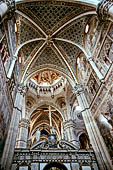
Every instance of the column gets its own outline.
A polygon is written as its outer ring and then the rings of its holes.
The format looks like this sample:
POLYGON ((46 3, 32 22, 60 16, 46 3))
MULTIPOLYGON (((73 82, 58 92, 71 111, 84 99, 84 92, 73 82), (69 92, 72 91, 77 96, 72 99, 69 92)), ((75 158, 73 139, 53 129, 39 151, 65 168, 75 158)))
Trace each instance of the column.
POLYGON ((39 99, 40 95, 40 87, 38 85, 37 90, 37 96, 39 99))
POLYGON ((27 138, 28 134, 29 120, 25 119, 21 119, 21 121, 19 123, 19 134, 17 142, 16 140, 17 144, 16 143, 17 147, 18 148, 26 148, 27 146, 27 138))
POLYGON ((50 131, 52 135, 52 123, 51 110, 51 106, 49 106, 49 115, 50 127, 50 131))
POLYGON ((64 133, 63 126, 63 122, 61 122, 61 139, 64 139, 64 133))
POLYGON ((51 92, 51 97, 54 98, 54 88, 52 87, 50 88, 51 92))
POLYGON ((7 0, 5 1, 1 1, 0 4, 0 21, 2 21, 2 20, 9 10, 10 14, 11 13, 15 11, 15 0, 7 0))
POLYGON ((76 128, 76 124, 71 120, 67 121, 63 123, 65 133, 65 137, 66 139, 64 140, 67 140, 75 145, 79 148, 80 148, 79 143, 77 140, 75 132, 74 132, 76 128))
POLYGON ((9 128, 7 137, 3 153, 1 163, 3 168, 7 169, 5 170, 10 170, 12 161, 13 160, 13 156, 16 143, 16 139, 18 131, 18 127, 21 114, 22 110, 22 106, 23 96, 25 93, 25 87, 23 86, 18 85, 20 86, 18 87, 15 101, 13 111, 11 120, 9 128))
POLYGON ((106 170, 113 169, 111 161, 105 144, 103 139, 98 128, 93 116, 92 115, 90 110, 89 107, 87 100, 84 94, 83 87, 81 86, 82 85, 76 84, 74 90, 75 94, 76 94, 79 105, 80 106, 81 106, 83 119, 87 130, 90 141, 95 152, 95 154, 97 158, 100 169, 103 170, 103 169, 106 170))
POLYGON ((14 69, 14 68, 17 58, 16 56, 13 56, 11 65, 8 72, 7 77, 10 78, 11 78, 12 73, 14 69))
MULTIPOLYGON (((25 119, 26 117, 26 96, 24 94, 23 98, 22 107, 22 119, 25 119)), ((26 90, 26 92, 27 92, 27 91, 26 90)))
POLYGON ((102 1, 98 4, 97 9, 97 13, 100 20, 106 20, 110 18, 113 19, 113 1, 111 0, 100 0, 102 1))

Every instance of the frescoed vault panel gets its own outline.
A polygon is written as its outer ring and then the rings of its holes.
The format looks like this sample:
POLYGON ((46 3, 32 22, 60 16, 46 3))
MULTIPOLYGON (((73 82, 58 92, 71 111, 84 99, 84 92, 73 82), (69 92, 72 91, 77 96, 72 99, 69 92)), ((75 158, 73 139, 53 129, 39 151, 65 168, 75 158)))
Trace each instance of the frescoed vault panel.
POLYGON ((35 48, 35 47, 40 46, 41 41, 33 41, 35 42, 31 42, 25 45, 21 48, 21 52, 23 53, 24 57, 24 63, 26 60, 33 51, 35 48))
POLYGON ((76 64, 76 58, 78 54, 79 54, 81 50, 77 47, 74 45, 67 42, 61 41, 57 41, 54 43, 57 43, 59 47, 63 50, 64 54, 65 56, 66 54, 66 61, 67 59, 68 63, 70 63, 70 64, 73 68, 75 71, 75 65, 76 67, 75 62, 76 64))
POLYGON ((68 69, 63 62, 64 61, 60 61, 62 60, 58 58, 58 57, 52 49, 52 48, 48 46, 48 47, 45 48, 40 56, 36 56, 37 59, 34 64, 31 68, 30 71, 31 71, 35 70, 39 65, 40 67, 46 65, 47 66, 48 65, 52 65, 56 67, 59 67, 69 74, 69 70, 68 69))
POLYGON ((35 39, 36 38, 40 38, 44 36, 39 32, 37 27, 36 27, 30 22, 26 19, 22 17, 21 16, 20 22, 20 26, 18 26, 18 36, 19 34, 18 40, 18 44, 21 44, 29 40, 35 39))
POLYGON ((70 25, 70 24, 64 29, 59 32, 56 36, 56 37, 69 40, 73 42, 79 44, 77 45, 83 46, 83 39, 85 26, 87 21, 89 17, 82 17, 82 18, 77 20, 70 25))
POLYGON ((38 2, 33 2, 20 4, 19 7, 17 4, 17 9, 21 11, 27 15, 31 18, 38 24, 42 27, 41 28, 45 30, 47 34, 49 34, 57 29, 63 24, 67 21, 76 16, 86 11, 92 10, 92 8, 87 6, 76 4, 75 3, 75 7, 73 3, 65 2, 59 2, 47 1, 41 2, 42 1, 38 2))

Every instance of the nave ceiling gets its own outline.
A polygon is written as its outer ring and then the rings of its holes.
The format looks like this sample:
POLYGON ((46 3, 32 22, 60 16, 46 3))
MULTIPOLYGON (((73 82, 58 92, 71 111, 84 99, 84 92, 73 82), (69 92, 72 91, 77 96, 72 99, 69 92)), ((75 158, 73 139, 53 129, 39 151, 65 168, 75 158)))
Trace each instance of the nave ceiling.
POLYGON ((22 64, 21 71, 22 69, 21 81, 24 81, 26 77, 28 77, 31 75, 36 75, 38 70, 43 69, 57 70, 58 70, 64 74, 68 75, 72 80, 76 81, 76 73, 77 57, 82 53, 88 56, 89 55, 87 49, 85 49, 85 40, 86 36, 85 29, 87 24, 95 13, 95 8, 87 5, 83 5, 82 3, 74 2, 52 1, 35 1, 31 2, 25 2, 17 3, 15 19, 16 19, 16 25, 17 49, 15 54, 18 55, 22 64))

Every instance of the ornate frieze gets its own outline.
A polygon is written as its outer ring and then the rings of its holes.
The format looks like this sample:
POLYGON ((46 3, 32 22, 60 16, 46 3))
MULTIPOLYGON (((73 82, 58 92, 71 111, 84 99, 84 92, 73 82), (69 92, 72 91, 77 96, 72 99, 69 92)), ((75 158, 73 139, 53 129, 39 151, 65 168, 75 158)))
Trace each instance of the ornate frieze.
POLYGON ((17 150, 16 148, 13 161, 14 164, 25 162, 28 163, 38 162, 36 163, 40 162, 41 163, 56 162, 58 160, 59 162, 63 162, 67 163, 65 162, 71 163, 69 162, 73 163, 75 162, 82 163, 84 161, 88 163, 92 163, 95 162, 96 164, 96 159, 93 151, 91 150, 85 151, 87 150, 66 150, 68 149, 64 150, 57 150, 59 149, 51 150, 25 150, 23 149, 19 150, 19 149, 17 150))

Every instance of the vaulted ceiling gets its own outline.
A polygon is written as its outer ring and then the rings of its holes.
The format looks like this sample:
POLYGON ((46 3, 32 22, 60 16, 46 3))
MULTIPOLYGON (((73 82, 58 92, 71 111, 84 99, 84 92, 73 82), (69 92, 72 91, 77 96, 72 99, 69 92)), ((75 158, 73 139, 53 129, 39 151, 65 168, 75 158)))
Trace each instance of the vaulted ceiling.
POLYGON ((85 5, 81 3, 75 2, 51 1, 50 0, 46 1, 37 1, 39 0, 31 2, 22 2, 17 5, 16 15, 17 33, 17 52, 19 52, 19 57, 21 57, 22 63, 22 79, 25 79, 25 77, 30 75, 38 70, 42 68, 49 68, 58 70, 68 75, 71 79, 76 80, 75 68, 76 70, 76 59, 78 55, 82 52, 86 53, 85 46, 84 47, 85 39, 85 28, 87 24, 90 19, 95 13, 95 8, 85 5))
MULTIPOLYGON (((48 105, 44 105, 38 108, 31 114, 30 121, 31 126, 30 127, 30 133, 34 132, 38 127, 40 130, 44 129, 48 131, 50 134, 49 130, 51 129, 46 128, 50 126, 49 111, 49 107, 48 105)), ((52 115, 51 113, 52 123, 53 127, 56 127, 57 131, 59 128, 60 133, 61 131, 61 125, 62 121, 63 121, 61 116, 59 112, 55 109, 52 107, 51 106, 51 111, 52 115)))

